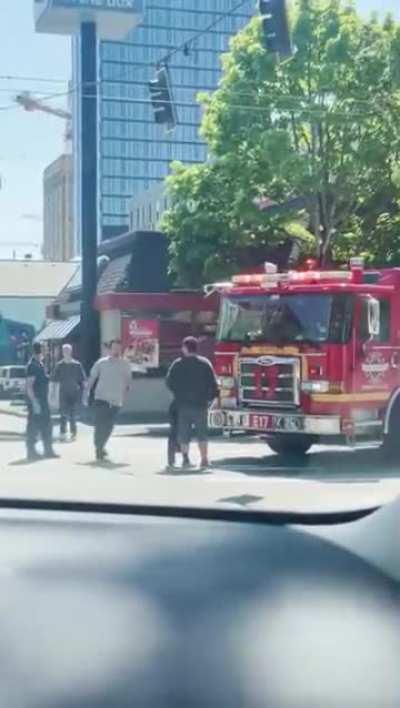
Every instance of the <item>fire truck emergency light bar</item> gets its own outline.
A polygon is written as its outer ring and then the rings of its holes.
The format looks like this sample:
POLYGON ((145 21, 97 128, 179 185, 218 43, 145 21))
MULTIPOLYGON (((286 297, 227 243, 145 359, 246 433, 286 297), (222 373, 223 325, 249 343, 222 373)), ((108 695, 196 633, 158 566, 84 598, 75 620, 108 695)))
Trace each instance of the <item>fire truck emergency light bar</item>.
POLYGON ((221 292, 236 287, 256 286, 261 287, 273 287, 279 284, 288 283, 298 284, 305 283, 313 283, 330 281, 357 282, 364 268, 364 260, 360 257, 354 257, 350 259, 350 270, 345 271, 341 270, 323 271, 314 270, 309 268, 305 271, 291 271, 284 273, 279 273, 276 265, 272 263, 264 263, 264 273, 242 274, 233 276, 232 281, 209 284, 204 286, 204 291, 207 297, 216 292, 221 292))
MULTIPOLYGON (((251 274, 241 274, 233 277, 232 282, 234 286, 257 286, 272 287, 278 284, 289 283, 313 283, 323 281, 351 281, 353 278, 353 271, 316 271, 312 270, 302 271, 291 271, 284 273, 278 273, 275 264, 265 263, 265 273, 251 274)), ((356 267, 363 267, 357 263, 356 267)))

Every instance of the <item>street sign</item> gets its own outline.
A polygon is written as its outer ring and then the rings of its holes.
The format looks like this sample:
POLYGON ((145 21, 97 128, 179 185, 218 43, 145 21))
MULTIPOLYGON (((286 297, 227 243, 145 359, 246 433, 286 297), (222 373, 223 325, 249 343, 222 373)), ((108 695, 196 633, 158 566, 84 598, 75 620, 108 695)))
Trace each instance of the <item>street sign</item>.
POLYGON ((97 33, 101 38, 112 39, 124 39, 131 30, 142 21, 145 9, 145 0, 34 0, 35 27, 38 32, 70 35, 77 32, 82 22, 95 22, 97 27, 97 33))

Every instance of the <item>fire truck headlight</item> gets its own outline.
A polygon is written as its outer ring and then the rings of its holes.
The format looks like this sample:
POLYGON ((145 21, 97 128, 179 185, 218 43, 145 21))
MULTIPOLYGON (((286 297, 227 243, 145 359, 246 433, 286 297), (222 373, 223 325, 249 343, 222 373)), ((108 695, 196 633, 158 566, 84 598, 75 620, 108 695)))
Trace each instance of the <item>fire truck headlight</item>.
POLYGON ((209 427, 212 428, 223 428, 225 424, 225 417, 223 413, 223 412, 216 410, 212 410, 209 414, 209 427))
POLYGON ((320 380, 318 381, 304 381, 302 384, 302 388, 303 392, 308 393, 328 393, 330 390, 330 381, 320 380))

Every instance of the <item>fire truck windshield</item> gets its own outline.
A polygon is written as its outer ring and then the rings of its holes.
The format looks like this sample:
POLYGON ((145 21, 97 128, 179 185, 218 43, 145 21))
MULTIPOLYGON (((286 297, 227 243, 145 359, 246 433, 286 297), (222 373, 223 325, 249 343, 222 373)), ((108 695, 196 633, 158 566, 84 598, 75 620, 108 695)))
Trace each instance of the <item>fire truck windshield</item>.
POLYGON ((218 334, 218 340, 229 342, 254 342, 258 341, 278 343, 297 342, 322 343, 324 342, 343 343, 348 340, 350 334, 353 306, 353 298, 347 295, 307 294, 277 294, 250 296, 233 296, 224 298, 222 303, 218 334))

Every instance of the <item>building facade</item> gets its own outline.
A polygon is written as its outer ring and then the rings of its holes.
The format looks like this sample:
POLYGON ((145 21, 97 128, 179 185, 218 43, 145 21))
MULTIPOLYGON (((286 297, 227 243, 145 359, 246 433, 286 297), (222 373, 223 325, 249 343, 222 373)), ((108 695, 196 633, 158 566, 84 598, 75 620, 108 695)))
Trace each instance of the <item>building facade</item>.
POLYGON ((43 175, 43 258, 48 261, 69 261, 75 254, 73 224, 73 163, 71 154, 63 154, 46 168, 43 175))
MULTIPOLYGON (((99 239, 111 237, 130 229, 130 200, 163 180, 168 173, 171 161, 178 160, 188 163, 203 162, 207 157, 206 148, 199 134, 201 110, 195 100, 199 91, 212 91, 217 87, 221 72, 221 54, 228 49, 230 38, 244 26, 254 12, 254 0, 245 0, 241 6, 233 12, 234 0, 148 0, 142 23, 129 34, 124 42, 101 41, 99 47, 99 125, 98 138, 99 196, 98 211, 99 239), (157 65, 167 53, 177 47, 183 47, 168 60, 178 116, 178 126, 170 133, 155 123, 147 83, 154 77, 157 65), (196 34, 209 27, 212 23, 216 25, 193 41, 196 34)), ((78 40, 74 39, 73 52, 74 83, 79 75, 78 40)), ((78 129, 74 144, 75 170, 78 175, 80 147, 78 129)), ((75 234, 76 250, 79 254, 80 234, 78 222, 75 234)), ((79 103, 77 99, 74 114, 74 124, 79 125, 79 103)), ((75 195, 75 208, 80 209, 78 184, 75 195)))
POLYGON ((169 198, 165 190, 165 182, 155 182, 150 188, 142 191, 131 199, 129 207, 129 227, 131 231, 139 230, 154 231, 160 230, 161 221, 163 214, 169 207, 169 198))

